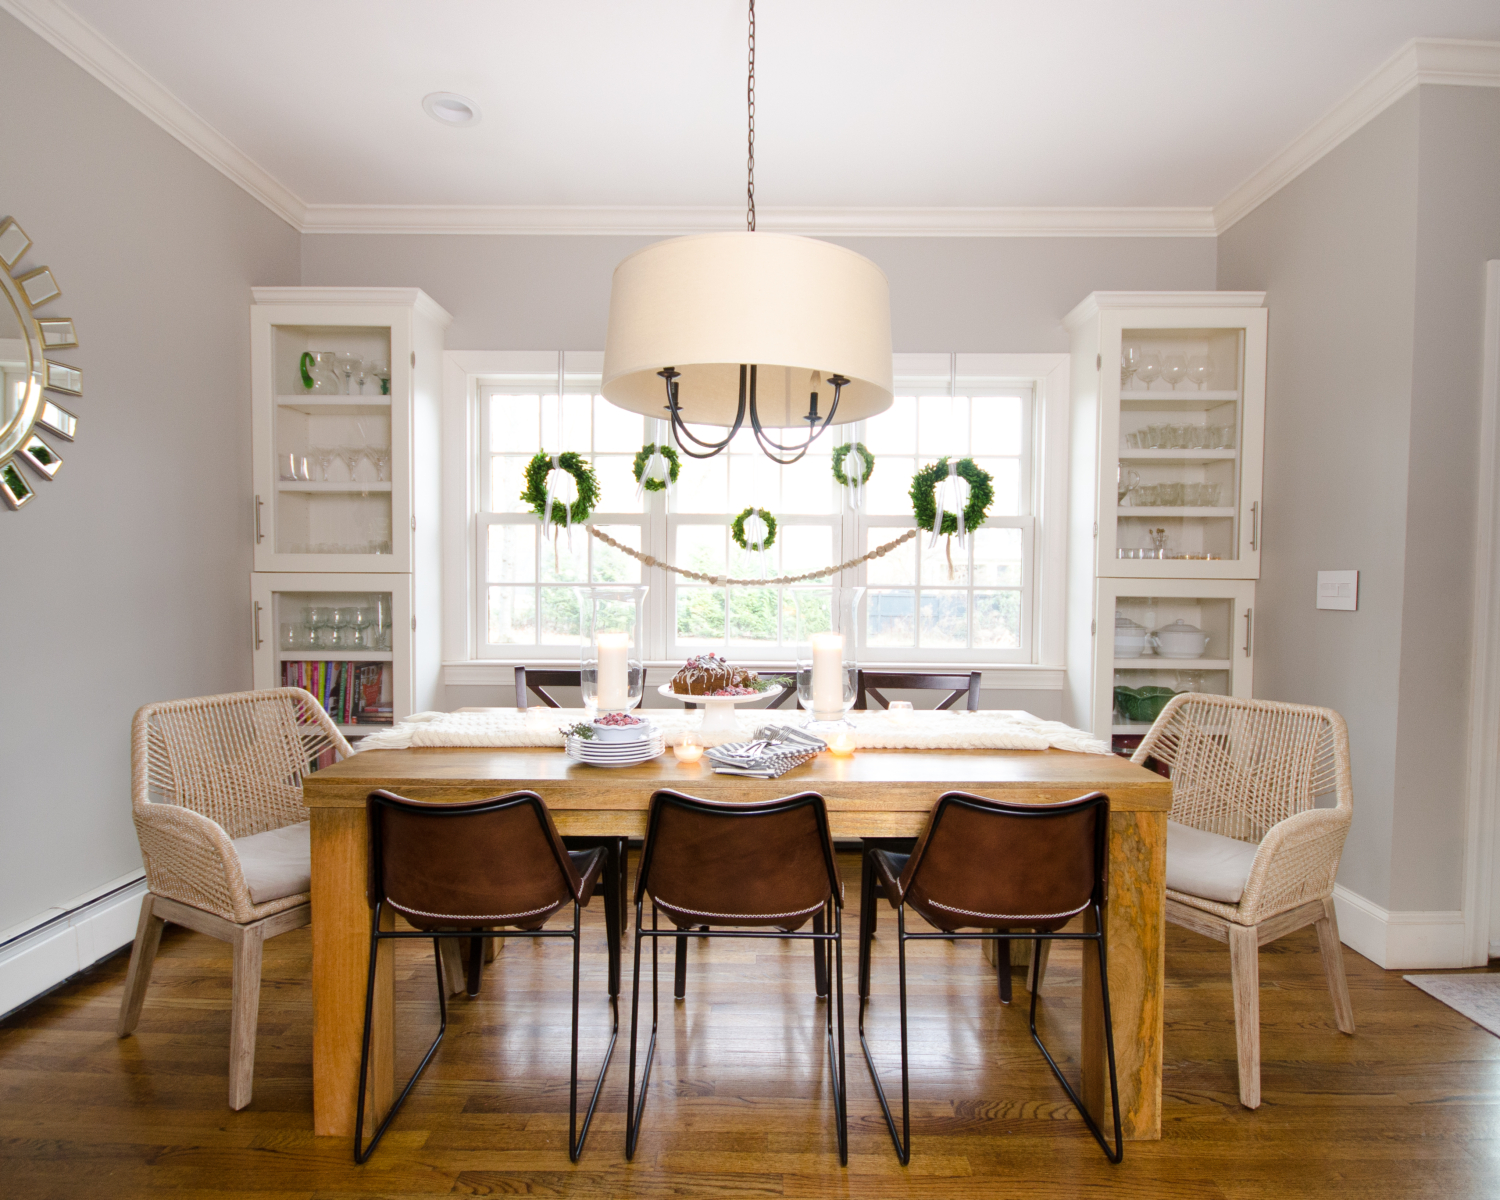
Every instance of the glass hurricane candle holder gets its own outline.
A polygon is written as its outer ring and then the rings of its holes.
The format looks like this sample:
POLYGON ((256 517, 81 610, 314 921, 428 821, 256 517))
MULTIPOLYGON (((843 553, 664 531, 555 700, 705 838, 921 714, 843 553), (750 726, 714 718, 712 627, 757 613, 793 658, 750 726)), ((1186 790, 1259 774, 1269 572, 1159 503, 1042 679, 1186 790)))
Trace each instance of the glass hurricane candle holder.
POLYGON ((799 704, 810 714, 809 731, 821 734, 846 727, 845 716, 855 700, 857 688, 858 608, 865 589, 861 587, 813 586, 790 589, 795 604, 797 684, 799 704))
POLYGON ((580 683, 584 706, 593 713, 623 712, 638 705, 643 695, 644 668, 639 649, 642 601, 648 590, 647 586, 611 585, 576 588, 580 626, 580 683))

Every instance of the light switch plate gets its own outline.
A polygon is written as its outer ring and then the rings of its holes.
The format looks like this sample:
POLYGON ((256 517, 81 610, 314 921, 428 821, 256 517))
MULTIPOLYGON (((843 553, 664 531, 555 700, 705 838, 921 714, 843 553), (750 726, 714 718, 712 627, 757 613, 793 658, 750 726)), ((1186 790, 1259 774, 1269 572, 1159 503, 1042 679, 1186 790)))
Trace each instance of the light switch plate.
POLYGON ((1353 611, 1357 609, 1358 597, 1358 571, 1318 571, 1317 576, 1317 591, 1316 608, 1353 611))

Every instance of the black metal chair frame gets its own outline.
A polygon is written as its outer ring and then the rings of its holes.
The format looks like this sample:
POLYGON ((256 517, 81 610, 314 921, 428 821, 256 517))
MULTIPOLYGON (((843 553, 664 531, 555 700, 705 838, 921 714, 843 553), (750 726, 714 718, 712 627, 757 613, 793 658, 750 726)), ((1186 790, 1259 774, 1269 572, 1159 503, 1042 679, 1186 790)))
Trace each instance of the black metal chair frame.
MULTIPOLYGON (((897 906, 901 1064, 902 1122, 899 1134, 868 1043, 865 1028, 865 1015, 869 1000, 870 943, 875 931, 874 871, 867 872, 863 879, 860 922, 860 993, 857 1025, 861 1046, 899 1161, 906 1166, 910 1162, 909 1061, 908 1044, 906 946, 908 941, 939 940, 994 941, 1007 950, 1010 941, 1032 941, 1033 963, 1040 955, 1043 941, 1092 941, 1097 948, 1113 1120, 1114 1150, 1109 1146, 1092 1115, 1071 1086, 1037 1032, 1036 1019, 1037 985, 1031 989, 1029 1027, 1032 1038, 1062 1087, 1111 1163, 1120 1163, 1123 1153, 1120 1107, 1108 983, 1107 957, 1102 888, 1104 858, 1107 852, 1108 798, 1100 794, 1075 801, 1067 811, 1103 806, 1106 819, 1097 821, 1095 883, 1087 911, 1093 916, 1094 932, 1079 933, 1022 931, 907 933, 905 924, 906 906, 904 900, 897 906)), ((993 810, 962 793, 947 793, 940 800, 933 824, 937 823, 945 806, 953 804, 988 812, 993 810)), ((1058 806, 1006 813, 1021 819, 1059 815, 1058 806)))
POLYGON ((951 707, 960 696, 967 696, 966 709, 971 712, 979 711, 979 693, 982 673, 978 671, 957 673, 867 671, 862 669, 858 672, 856 708, 863 709, 868 707, 867 694, 874 697, 884 707, 889 708, 889 702, 879 688, 919 690, 938 690, 953 689, 949 695, 935 706, 935 710, 945 710, 951 707))
MULTIPOLYGON (((659 1030, 659 940, 665 937, 677 941, 677 999, 684 996, 686 939, 700 937, 812 940, 818 997, 827 998, 830 988, 826 958, 827 943, 831 942, 834 954, 833 989, 836 1000, 826 1010, 826 1038, 833 1088, 840 1165, 848 1164, 844 1002, 842 966, 842 904, 840 878, 832 854, 832 843, 824 810, 819 812, 830 876, 831 895, 823 910, 813 916, 813 931, 804 933, 779 930, 710 929, 706 927, 660 930, 657 905, 651 904, 652 926, 645 930, 643 916, 646 880, 655 840, 656 796, 666 797, 668 802, 684 808, 698 807, 691 798, 670 792, 658 792, 653 797, 651 828, 647 830, 636 886, 636 932, 627 1095, 626 1159, 634 1160, 659 1030), (639 1102, 635 1097, 636 1066, 642 944, 649 937, 652 944, 652 1016, 651 1033, 642 1070, 639 1102)), ((775 814, 814 804, 822 798, 814 792, 748 810, 745 816, 775 814)))
MULTIPOLYGON (((609 1043, 580 1129, 578 1122, 578 1046, 582 906, 574 900, 572 928, 553 930, 438 930, 388 931, 380 929, 386 901, 383 893, 377 898, 372 917, 354 1145, 355 1163, 366 1163, 442 1043, 448 1025, 447 996, 439 947, 439 938, 471 938, 468 972, 471 983, 476 980, 481 968, 485 937, 568 938, 573 942, 572 1021, 569 1161, 578 1162, 584 1146, 619 1033, 619 937, 615 935, 620 913, 609 897, 620 895, 614 880, 601 879, 605 892, 606 923, 610 954, 610 1001, 612 1020, 609 1043), (440 1025, 437 1035, 367 1145, 361 1146, 366 1102, 372 1014, 378 952, 380 941, 432 940, 440 1011, 440 1025)), ((451 813, 435 808, 433 816, 468 815, 491 812, 522 804, 532 805, 544 826, 543 803, 535 793, 517 793, 498 798, 484 807, 455 807, 451 813)), ((384 878, 379 822, 372 823, 371 880, 384 878)), ((384 796, 372 795, 374 802, 386 804, 384 796)), ((606 854, 605 874, 613 856, 606 854)))

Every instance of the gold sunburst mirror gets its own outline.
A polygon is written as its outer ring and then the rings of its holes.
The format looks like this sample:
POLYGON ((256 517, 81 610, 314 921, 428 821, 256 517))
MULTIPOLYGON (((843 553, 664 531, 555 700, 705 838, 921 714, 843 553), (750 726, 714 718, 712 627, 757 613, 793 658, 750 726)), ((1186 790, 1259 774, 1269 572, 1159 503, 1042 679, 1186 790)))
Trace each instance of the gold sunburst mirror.
POLYGON ((76 436, 77 418, 47 393, 82 396, 81 370, 46 357, 49 351, 75 348, 78 344, 73 321, 65 317, 36 313, 62 294, 49 267, 34 267, 25 262, 32 241, 12 217, 0 222, 0 284, 6 299, 0 306, 0 437, 0 496, 11 509, 19 509, 35 496, 34 476, 45 481, 55 478, 64 460, 38 432, 39 427, 69 442, 76 436))

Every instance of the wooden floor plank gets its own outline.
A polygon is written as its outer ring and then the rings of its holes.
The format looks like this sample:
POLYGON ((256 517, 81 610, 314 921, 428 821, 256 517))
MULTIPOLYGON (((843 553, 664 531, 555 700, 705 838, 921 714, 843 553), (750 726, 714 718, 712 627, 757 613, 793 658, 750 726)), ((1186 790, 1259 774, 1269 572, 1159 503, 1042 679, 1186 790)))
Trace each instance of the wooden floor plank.
MULTIPOLYGON (((119 957, 0 1024, 0 1195, 7 1200, 59 1200, 106 1194, 117 1200, 337 1200, 377 1196, 762 1197, 992 1197, 1252 1200, 1293 1195, 1493 1197, 1500 1174, 1500 1041, 1399 978, 1345 952, 1358 1034, 1338 1034, 1311 927, 1261 951, 1262 1107, 1253 1113, 1238 1106, 1228 948, 1178 929, 1169 930, 1163 1140, 1130 1144, 1123 1164, 1110 1166, 1036 1052, 1026 1028, 1026 991, 1016 975, 1016 1004, 1003 1008, 977 946, 934 941, 910 950, 913 1155, 910 1168, 896 1164, 854 1033, 857 913, 845 911, 850 1168, 837 1166, 822 1003, 812 995, 811 949, 802 942, 691 942, 687 1000, 670 1000, 671 957, 664 953, 661 1037, 636 1161, 622 1156, 627 1038, 623 1029, 583 1161, 567 1163, 569 947, 516 943, 486 969, 479 999, 453 998, 446 1044, 370 1164, 356 1168, 346 1142, 311 1134, 310 931, 291 932, 266 943, 254 1103, 235 1114, 225 1104, 231 995, 228 948, 203 936, 168 927, 135 1037, 113 1036, 126 962, 119 957)), ((403 945, 397 960, 398 1077, 409 1071, 437 1025, 431 946, 403 945)), ((1063 945, 1051 956, 1038 1019, 1065 1072, 1077 1079, 1082 951, 1063 945)), ((884 913, 885 937, 877 938, 869 1031, 887 1089, 899 1089, 894 937, 884 913)), ((596 1070, 608 1034, 602 911, 589 913, 583 964, 581 1073, 596 1070)), ((858 898, 858 859, 842 856, 851 905, 858 898)))

